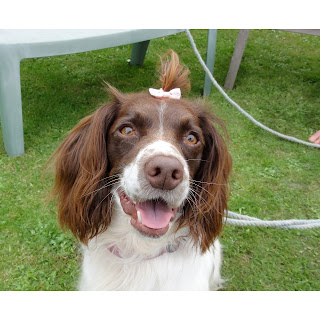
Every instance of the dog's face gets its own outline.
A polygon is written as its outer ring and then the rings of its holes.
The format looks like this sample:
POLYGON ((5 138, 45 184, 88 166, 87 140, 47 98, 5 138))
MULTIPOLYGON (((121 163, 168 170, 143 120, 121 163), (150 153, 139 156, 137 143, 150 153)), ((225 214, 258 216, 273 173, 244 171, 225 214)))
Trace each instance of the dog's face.
POLYGON ((224 211, 227 206, 227 183, 231 165, 231 160, 225 144, 214 123, 222 124, 200 104, 187 100, 157 99, 146 93, 130 94, 122 94, 112 87, 113 102, 98 109, 95 113, 81 121, 71 132, 56 152, 56 175, 54 192, 58 197, 59 219, 62 226, 66 226, 84 243, 108 229, 122 231, 148 241, 167 238, 178 230, 188 230, 188 234, 204 253, 221 231, 224 211))
POLYGON ((200 164, 205 141, 196 112, 187 103, 180 101, 155 99, 145 94, 137 94, 122 104, 118 114, 109 131, 107 151, 110 163, 110 176, 119 176, 117 187, 116 197, 119 197, 123 211, 129 216, 132 226, 143 235, 157 237, 164 235, 177 219, 181 213, 180 208, 189 196, 189 186, 200 164))

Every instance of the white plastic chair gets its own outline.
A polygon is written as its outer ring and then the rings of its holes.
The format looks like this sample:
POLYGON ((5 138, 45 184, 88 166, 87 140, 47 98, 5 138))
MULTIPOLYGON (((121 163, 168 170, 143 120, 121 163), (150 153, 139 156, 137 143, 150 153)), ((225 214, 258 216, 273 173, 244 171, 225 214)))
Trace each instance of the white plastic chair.
MULTIPOLYGON (((185 31, 181 29, 140 29, 138 30, 0 30, 0 117, 4 143, 6 151, 9 156, 16 156, 24 154, 23 120, 22 115, 21 88, 20 83, 20 61, 27 58, 44 57, 76 53, 107 48, 134 43, 132 51, 131 64, 136 65, 143 63, 150 39, 157 38, 185 31)), ((210 30, 208 34, 208 39, 207 62, 210 69, 213 70, 215 52, 216 30, 210 30)), ((211 82, 207 79, 206 81, 204 94, 209 94, 211 87, 211 82)))

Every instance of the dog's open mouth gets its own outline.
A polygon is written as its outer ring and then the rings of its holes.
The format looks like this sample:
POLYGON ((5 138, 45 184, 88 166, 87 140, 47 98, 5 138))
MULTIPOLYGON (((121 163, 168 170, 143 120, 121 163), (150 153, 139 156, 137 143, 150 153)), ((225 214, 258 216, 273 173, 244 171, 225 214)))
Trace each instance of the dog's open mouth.
POLYGON ((179 208, 171 208, 167 205, 165 201, 161 199, 144 201, 145 202, 134 202, 122 191, 118 193, 120 198, 120 202, 125 213, 131 216, 131 224, 139 231, 143 234, 148 236, 155 237, 159 237, 163 235, 168 231, 169 227, 169 222, 173 220, 179 208))

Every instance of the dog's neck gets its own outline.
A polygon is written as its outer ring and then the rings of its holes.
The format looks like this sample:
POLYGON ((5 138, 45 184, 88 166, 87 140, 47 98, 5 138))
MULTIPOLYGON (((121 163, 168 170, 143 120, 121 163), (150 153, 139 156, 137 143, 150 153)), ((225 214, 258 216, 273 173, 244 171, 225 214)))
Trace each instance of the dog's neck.
MULTIPOLYGON (((147 256, 142 260, 149 260, 154 259, 161 256, 166 253, 172 253, 176 251, 179 247, 180 246, 180 242, 179 241, 175 241, 175 243, 173 244, 168 245, 157 254, 153 256, 147 256)), ((113 254, 120 258, 124 259, 125 257, 121 254, 120 249, 115 245, 113 245, 107 248, 113 254)))

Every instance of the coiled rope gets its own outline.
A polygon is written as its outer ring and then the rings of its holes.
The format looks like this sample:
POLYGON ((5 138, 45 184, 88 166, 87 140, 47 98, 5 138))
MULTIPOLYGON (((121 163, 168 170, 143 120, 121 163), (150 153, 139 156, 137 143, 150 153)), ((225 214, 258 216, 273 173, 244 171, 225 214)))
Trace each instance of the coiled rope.
POLYGON ((217 82, 207 67, 200 54, 197 48, 193 38, 189 30, 185 30, 188 37, 192 47, 198 59, 204 70, 209 77, 212 83, 225 98, 228 102, 238 109, 241 113, 256 125, 269 132, 277 136, 290 141, 300 143, 311 147, 320 148, 320 144, 311 143, 301 140, 291 136, 285 135, 267 127, 255 119, 238 105, 238 104, 229 97, 217 82))
POLYGON ((300 230, 305 229, 320 228, 320 219, 295 220, 294 219, 290 220, 279 220, 267 221, 252 217, 235 213, 229 210, 226 218, 225 216, 225 222, 230 225, 241 226, 247 226, 268 227, 284 229, 298 229, 300 230))
MULTIPOLYGON (((250 226, 269 227, 285 229, 297 229, 301 230, 305 229, 320 228, 320 219, 296 220, 280 220, 268 221, 228 211, 225 217, 226 224, 240 226, 250 226)), ((235 107, 246 117, 256 125, 269 132, 277 136, 290 141, 295 142, 306 145, 311 147, 320 148, 320 145, 312 143, 307 142, 293 137, 282 134, 276 131, 269 128, 253 118, 253 117, 244 110, 234 101, 229 97, 217 82, 207 67, 200 54, 197 48, 193 38, 189 30, 187 28, 185 31, 189 39, 190 43, 197 58, 208 76, 213 84, 229 103, 235 107)))

